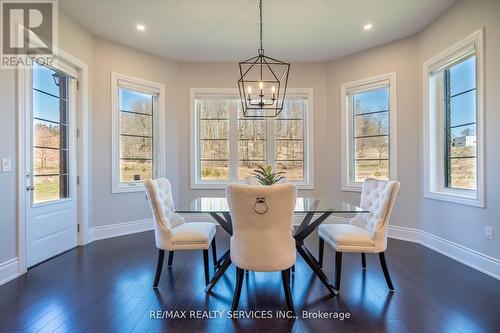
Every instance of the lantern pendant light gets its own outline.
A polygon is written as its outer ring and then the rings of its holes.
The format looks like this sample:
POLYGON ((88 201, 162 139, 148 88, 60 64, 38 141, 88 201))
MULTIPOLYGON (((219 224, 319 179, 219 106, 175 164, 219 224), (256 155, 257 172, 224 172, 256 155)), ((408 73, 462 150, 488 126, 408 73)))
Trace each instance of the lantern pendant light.
POLYGON ((238 81, 238 85, 243 113, 245 117, 276 117, 283 109, 286 93, 290 64, 264 55, 263 40, 263 11, 262 0, 259 1, 260 18, 260 47, 258 50, 258 55, 249 59, 239 63, 240 77, 238 81))

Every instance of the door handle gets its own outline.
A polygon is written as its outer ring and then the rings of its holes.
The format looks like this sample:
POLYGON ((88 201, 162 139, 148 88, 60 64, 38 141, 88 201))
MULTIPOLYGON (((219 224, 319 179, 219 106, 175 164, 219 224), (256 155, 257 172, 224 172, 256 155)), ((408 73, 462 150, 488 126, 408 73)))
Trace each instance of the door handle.
POLYGON ((33 186, 27 186, 26 189, 26 191, 32 191, 36 188, 33 186))

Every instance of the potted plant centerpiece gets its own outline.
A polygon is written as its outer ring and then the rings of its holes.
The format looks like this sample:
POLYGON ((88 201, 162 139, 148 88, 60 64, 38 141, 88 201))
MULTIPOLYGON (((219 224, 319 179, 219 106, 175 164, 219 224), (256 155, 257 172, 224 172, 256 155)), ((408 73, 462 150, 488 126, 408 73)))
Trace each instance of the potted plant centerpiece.
POLYGON ((270 186, 279 182, 285 179, 285 177, 281 175, 286 174, 283 172, 273 172, 272 167, 271 165, 268 165, 264 167, 258 166, 259 169, 254 170, 254 173, 252 174, 260 184, 266 186, 270 186))

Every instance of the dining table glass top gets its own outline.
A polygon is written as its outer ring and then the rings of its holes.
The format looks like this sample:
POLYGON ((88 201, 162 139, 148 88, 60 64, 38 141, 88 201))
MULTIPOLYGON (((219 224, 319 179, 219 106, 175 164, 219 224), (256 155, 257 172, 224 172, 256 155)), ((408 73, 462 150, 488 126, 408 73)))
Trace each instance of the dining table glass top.
MULTIPOLYGON (((351 214, 364 213, 368 213, 368 211, 349 203, 341 201, 329 199, 320 199, 312 197, 297 197, 294 213, 328 213, 326 212, 351 214)), ((179 206, 175 211, 179 213, 225 213, 229 211, 227 200, 225 197, 198 197, 190 202, 179 206)))

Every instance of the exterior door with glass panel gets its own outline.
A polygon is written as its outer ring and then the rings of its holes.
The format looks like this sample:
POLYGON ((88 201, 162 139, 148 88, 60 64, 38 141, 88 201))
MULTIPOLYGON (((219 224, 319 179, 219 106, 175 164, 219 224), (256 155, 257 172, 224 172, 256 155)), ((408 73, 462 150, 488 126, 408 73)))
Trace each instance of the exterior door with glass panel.
POLYGON ((30 114, 26 121, 26 164, 27 249, 27 266, 29 267, 72 248, 77 245, 77 205, 76 190, 75 113, 76 80, 72 77, 61 72, 39 65, 34 65, 31 77, 31 85, 30 114))

